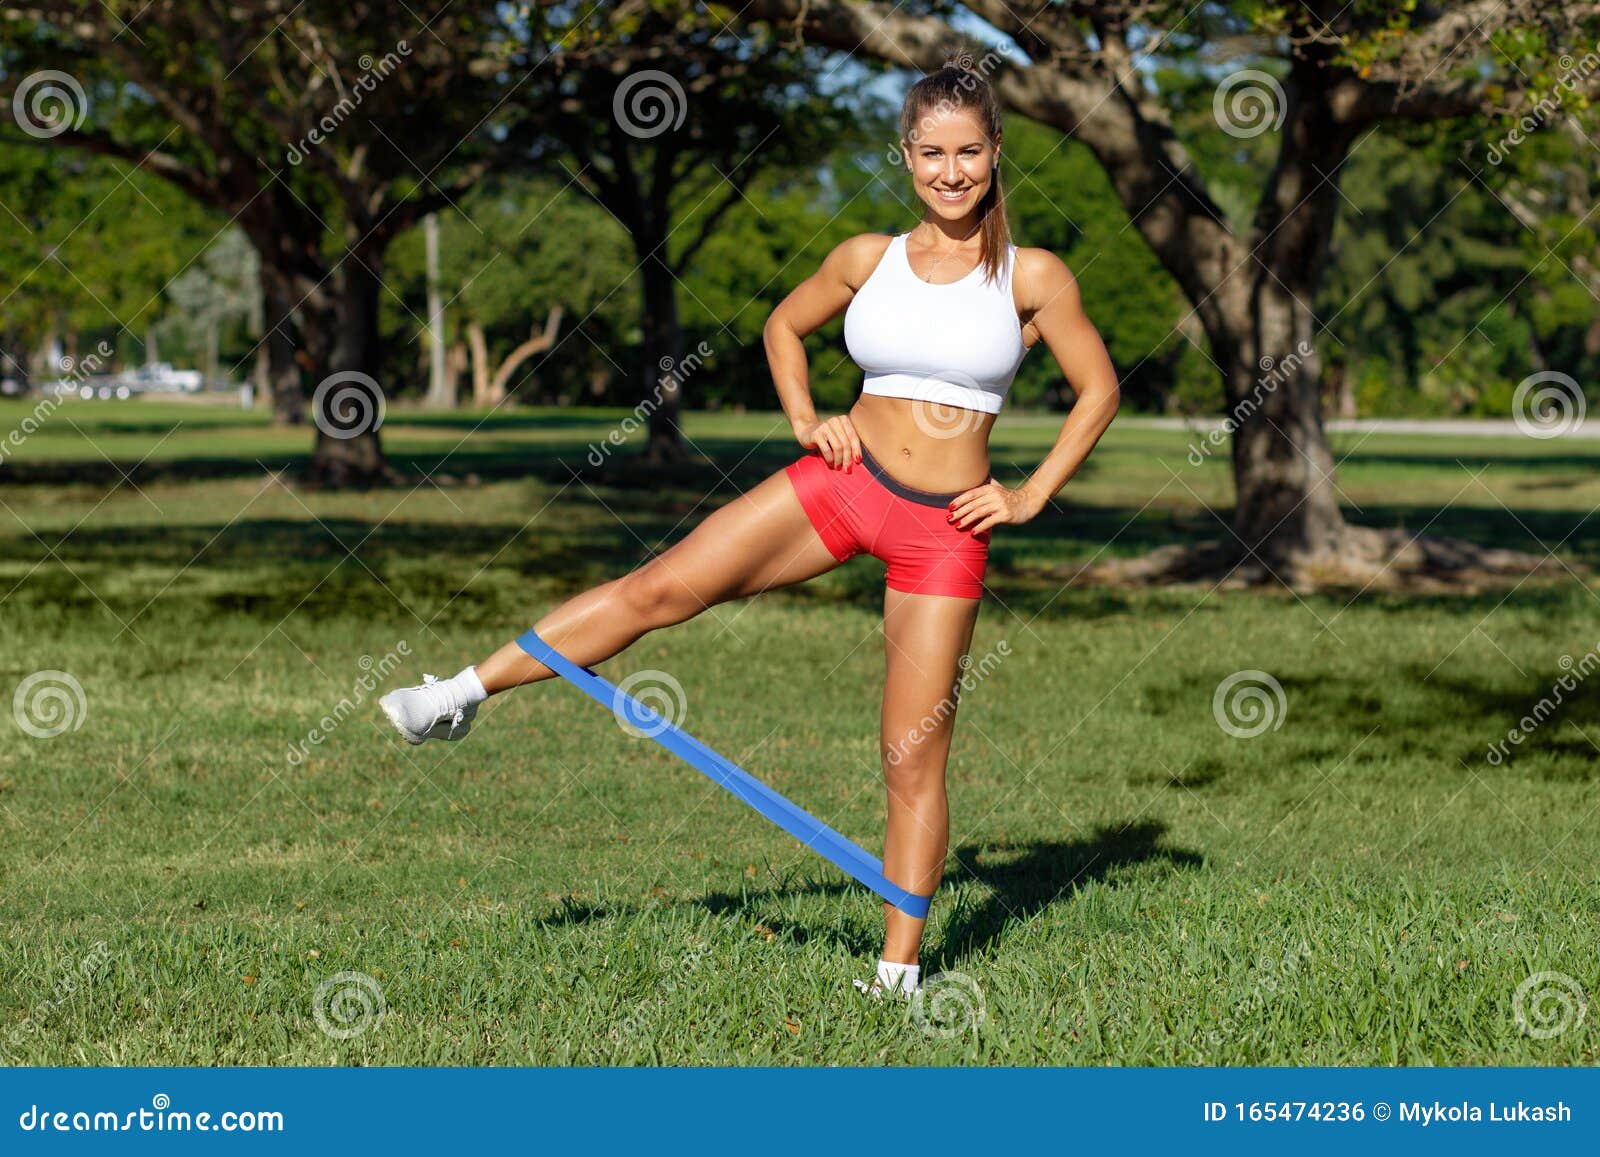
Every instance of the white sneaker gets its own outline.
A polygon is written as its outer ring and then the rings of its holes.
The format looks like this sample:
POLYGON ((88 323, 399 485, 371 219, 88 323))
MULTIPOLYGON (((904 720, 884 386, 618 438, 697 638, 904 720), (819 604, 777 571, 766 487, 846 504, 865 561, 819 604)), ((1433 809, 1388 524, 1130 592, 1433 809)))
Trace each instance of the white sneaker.
POLYGON ((441 681, 431 674, 424 674, 424 684, 390 691, 379 700, 380 706, 395 728, 408 743, 419 745, 429 739, 460 740, 468 734, 479 704, 462 700, 449 681, 441 681))
POLYGON ((852 984, 859 991, 864 993, 869 999, 882 1001, 886 992, 903 999, 909 999, 921 991, 920 984, 914 988, 908 988, 902 985, 892 989, 886 988, 880 979, 875 977, 870 981, 853 979, 852 984))

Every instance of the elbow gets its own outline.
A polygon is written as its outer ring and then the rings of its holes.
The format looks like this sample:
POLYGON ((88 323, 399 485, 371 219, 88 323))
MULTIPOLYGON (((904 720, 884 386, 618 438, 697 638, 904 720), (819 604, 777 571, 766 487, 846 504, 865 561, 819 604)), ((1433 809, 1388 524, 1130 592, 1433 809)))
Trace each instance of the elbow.
POLYGON ((1107 425, 1113 420, 1120 406, 1121 397, 1119 385, 1114 380, 1098 389, 1085 388, 1079 394, 1072 410, 1076 412, 1080 407, 1095 418, 1107 425))
POLYGON ((1120 407, 1121 397, 1120 387, 1117 382, 1113 379, 1101 395, 1100 402, 1105 414, 1107 423, 1114 419, 1120 407))

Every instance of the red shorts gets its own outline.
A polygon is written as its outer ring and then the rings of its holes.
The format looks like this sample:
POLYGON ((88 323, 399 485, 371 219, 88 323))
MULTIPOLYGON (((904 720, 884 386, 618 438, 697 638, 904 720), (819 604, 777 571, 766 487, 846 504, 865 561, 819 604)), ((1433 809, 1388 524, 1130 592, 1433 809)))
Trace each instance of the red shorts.
POLYGON ((900 592, 980 598, 992 531, 977 534, 950 524, 948 504, 962 492, 934 493, 911 488, 890 477, 863 446, 863 462, 848 471, 831 467, 815 448, 784 468, 811 522, 834 556, 842 562, 864 551, 887 563, 886 586, 900 592))

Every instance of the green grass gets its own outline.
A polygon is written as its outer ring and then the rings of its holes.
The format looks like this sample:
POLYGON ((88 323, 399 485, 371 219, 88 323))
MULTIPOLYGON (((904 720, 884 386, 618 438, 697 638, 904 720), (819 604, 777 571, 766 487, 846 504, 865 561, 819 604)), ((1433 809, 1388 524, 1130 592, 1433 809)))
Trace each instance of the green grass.
MULTIPOLYGON (((848 985, 877 959, 881 903, 651 741, 631 738, 578 689, 557 681, 492 700, 467 744, 408 748, 379 723, 374 693, 302 759, 289 753, 402 640, 412 653, 385 686, 481 657, 577 590, 630 569, 797 453, 777 415, 691 415, 689 435, 719 463, 656 480, 574 474, 622 412, 520 411, 489 420, 392 412, 384 432, 399 465, 449 474, 439 486, 342 494, 295 492, 271 480, 310 440, 239 411, 175 405, 70 403, 7 456, 0 483, 0 695, 41 669, 71 672, 88 704, 80 729, 38 740, 7 719, 0 750, 0 1059, 21 1064, 1594 1064, 1596 1016, 1545 1039, 1519 1032, 1513 995, 1533 973, 1557 972, 1600 994, 1594 927, 1600 701, 1585 687, 1497 767, 1484 755, 1580 655, 1597 645, 1596 592, 1566 573, 1509 592, 1426 598, 1060 588, 1052 569, 1221 531, 1230 492, 1225 453, 1191 467, 1184 435, 1117 424, 1045 516, 996 534, 974 657, 1008 640, 1011 656, 963 699, 950 766, 951 856, 923 949, 924 975, 945 972, 981 996, 982 1022, 946 1036, 923 1030, 904 1007, 867 1005, 848 985), (1246 668, 1269 671, 1286 694, 1281 727, 1232 739, 1212 716, 1218 683, 1246 668), (366 973, 383 993, 384 1017, 348 1040, 318 1030, 313 994, 338 972, 366 973)), ((687 728, 871 850, 881 851, 883 797, 874 754, 882 675, 881 564, 865 557, 801 587, 722 607, 645 639, 599 668, 612 681, 654 667, 685 687, 687 728)), ((1600 473, 1586 444, 1339 435, 1340 481, 1357 521, 1437 530, 1600 565, 1588 512, 1600 504, 1600 473)), ((1015 481, 1046 452, 1059 421, 1007 414, 992 443, 997 476, 1015 481)), ((0 433, 17 428, 29 406, 3 404, 0 433)))

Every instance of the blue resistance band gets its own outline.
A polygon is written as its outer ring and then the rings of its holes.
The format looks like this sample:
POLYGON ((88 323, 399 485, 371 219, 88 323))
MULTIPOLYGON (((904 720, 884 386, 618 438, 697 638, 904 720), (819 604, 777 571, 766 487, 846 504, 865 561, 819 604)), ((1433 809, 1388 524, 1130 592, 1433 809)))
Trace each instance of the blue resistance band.
POLYGON ((921 919, 927 916, 932 897, 911 893, 885 878, 882 862, 647 706, 589 669, 568 660, 530 629, 515 641, 521 649, 580 688, 593 699, 611 708, 622 720, 651 737, 796 838, 908 915, 921 919))

